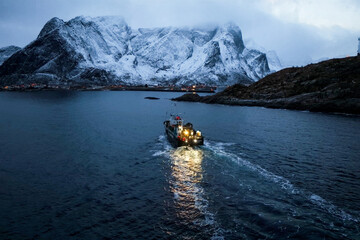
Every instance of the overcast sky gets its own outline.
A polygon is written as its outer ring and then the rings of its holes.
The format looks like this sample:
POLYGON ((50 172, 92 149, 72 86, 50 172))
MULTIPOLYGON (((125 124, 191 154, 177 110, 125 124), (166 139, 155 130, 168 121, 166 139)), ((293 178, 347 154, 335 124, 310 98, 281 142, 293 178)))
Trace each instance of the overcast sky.
POLYGON ((221 24, 231 21, 239 25, 242 31, 244 40, 251 39, 259 45, 268 50, 275 50, 282 61, 287 65, 300 65, 323 58, 329 58, 356 54, 358 39, 360 35, 360 0, 100 0, 0 0, 0 47, 15 45, 23 47, 35 39, 44 24, 50 19, 55 16, 67 21, 74 17, 81 15, 86 16, 93 16, 116 15, 123 16, 130 26, 135 27, 191 26, 209 23, 221 24))

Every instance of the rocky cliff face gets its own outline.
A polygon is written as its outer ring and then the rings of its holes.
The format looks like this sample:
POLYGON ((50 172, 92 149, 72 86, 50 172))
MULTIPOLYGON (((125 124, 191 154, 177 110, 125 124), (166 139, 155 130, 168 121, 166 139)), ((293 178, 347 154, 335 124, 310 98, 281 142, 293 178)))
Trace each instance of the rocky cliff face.
POLYGON ((22 48, 15 46, 10 46, 6 47, 0 48, 0 65, 6 60, 10 57, 16 52, 20 50, 22 48))
POLYGON ((244 45, 239 27, 233 24, 228 24, 223 26, 202 28, 175 28, 133 29, 127 25, 123 19, 118 17, 99 17, 95 18, 77 17, 67 22, 54 18, 45 24, 37 39, 8 59, 0 68, 0 85, 34 81, 58 84, 106 84, 120 83, 131 84, 190 84, 229 85, 237 83, 249 84, 262 78, 270 72, 266 55, 258 50, 247 49, 244 45))
POLYGON ((268 63, 269 68, 271 72, 275 72, 285 68, 281 62, 277 54, 274 50, 268 50, 256 43, 254 40, 250 39, 246 39, 245 42, 244 40, 246 48, 251 49, 257 50, 266 54, 266 56, 268 63))
POLYGON ((192 101, 210 103, 217 103, 233 105, 254 106, 263 106, 273 108, 282 108, 304 110, 330 112, 339 112, 360 114, 360 56, 340 59, 334 59, 315 64, 311 64, 307 66, 298 68, 288 68, 269 75, 257 82, 249 86, 237 84, 215 95, 202 97, 193 94, 185 95, 174 100, 183 101, 192 101))

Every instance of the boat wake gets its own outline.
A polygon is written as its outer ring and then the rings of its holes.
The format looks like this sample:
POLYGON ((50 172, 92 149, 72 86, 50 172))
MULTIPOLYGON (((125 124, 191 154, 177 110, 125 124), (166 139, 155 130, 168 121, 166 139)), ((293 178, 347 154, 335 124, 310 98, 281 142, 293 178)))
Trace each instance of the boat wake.
MULTIPOLYGON (((221 167, 215 171, 219 174, 218 181, 222 181, 221 175, 227 176, 234 163, 243 170, 241 177, 235 177, 240 183, 238 191, 249 189, 248 197, 252 202, 249 206, 242 208, 251 210, 254 205, 261 206, 268 205, 268 210, 253 208, 255 214, 272 214, 272 211, 284 214, 285 220, 298 231, 301 227, 306 227, 306 222, 315 219, 319 219, 319 227, 326 226, 330 229, 342 232, 348 228, 358 231, 359 218, 347 212, 316 194, 296 186, 289 180, 275 174, 248 160, 245 154, 237 151, 235 143, 225 143, 208 140, 203 147, 198 149, 183 147, 174 149, 167 141, 166 136, 163 135, 159 137, 156 149, 152 149, 152 157, 164 157, 171 170, 167 177, 170 190, 173 194, 173 205, 176 210, 177 217, 182 224, 198 226, 201 230, 211 235, 213 239, 224 239, 224 235, 231 233, 234 229, 224 229, 220 224, 221 218, 211 210, 209 203, 214 193, 211 189, 205 189, 203 175, 211 169, 204 171, 204 167, 216 168, 221 167), (206 165, 202 164, 206 160, 206 165)), ((242 205, 240 197, 236 202, 242 205)), ((232 192, 233 196, 236 196, 237 192, 232 192)), ((250 200, 243 202, 248 204, 250 200)))
POLYGON ((245 167, 250 170, 258 174, 267 180, 275 183, 292 195, 297 195, 303 197, 305 196, 306 200, 310 202, 315 205, 319 208, 324 212, 328 213, 344 221, 351 221, 356 223, 360 222, 358 218, 353 216, 330 202, 315 194, 305 190, 296 187, 288 180, 283 177, 270 172, 258 165, 250 162, 243 157, 229 151, 227 151, 226 147, 234 145, 233 143, 226 143, 207 141, 205 144, 205 148, 226 159, 228 159, 243 167, 245 167))

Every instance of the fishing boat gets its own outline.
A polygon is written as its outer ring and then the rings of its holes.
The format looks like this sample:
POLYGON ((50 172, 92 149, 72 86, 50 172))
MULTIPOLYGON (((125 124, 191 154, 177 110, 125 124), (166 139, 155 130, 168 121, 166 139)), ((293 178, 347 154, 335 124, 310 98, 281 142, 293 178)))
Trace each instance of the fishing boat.
POLYGON ((191 123, 186 123, 184 126, 182 118, 180 116, 172 115, 170 119, 164 122, 165 131, 168 139, 170 142, 174 147, 187 146, 196 146, 203 145, 204 143, 204 139, 200 131, 196 131, 191 123))

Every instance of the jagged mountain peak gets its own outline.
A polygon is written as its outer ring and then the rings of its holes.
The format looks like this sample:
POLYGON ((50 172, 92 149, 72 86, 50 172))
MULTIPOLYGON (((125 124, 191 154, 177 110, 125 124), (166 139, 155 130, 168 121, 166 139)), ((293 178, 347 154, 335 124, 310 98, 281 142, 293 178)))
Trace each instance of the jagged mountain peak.
POLYGON ((14 45, 10 45, 10 46, 0 48, 0 51, 10 50, 15 51, 17 51, 21 49, 20 47, 14 45))
POLYGON ((74 23, 92 23, 103 24, 108 26, 115 25, 119 26, 124 25, 128 26, 128 25, 123 17, 119 16, 100 16, 96 17, 84 16, 78 16, 68 21, 69 24, 74 23))
POLYGON ((44 26, 40 32, 38 36, 38 38, 40 38, 44 36, 54 30, 59 28, 60 27, 64 24, 64 21, 56 17, 50 19, 44 26))
POLYGON ((218 26, 219 29, 222 29, 226 31, 239 32, 241 33, 241 29, 240 28, 236 23, 232 22, 229 22, 219 25, 218 26))
POLYGON ((134 29, 129 26, 122 17, 111 16, 99 17, 89 17, 79 16, 66 22, 57 18, 53 18, 45 24, 37 39, 16 54, 10 63, 5 63, 0 69, 0 79, 6 79, 6 81, 24 81, 23 78, 38 79, 43 79, 60 83, 65 80, 75 84, 86 82, 97 84, 123 83, 130 84, 189 84, 228 85, 241 82, 250 83, 263 77, 269 72, 267 60, 263 53, 254 51, 244 53, 245 47, 240 29, 234 22, 215 26, 144 28, 134 29))

